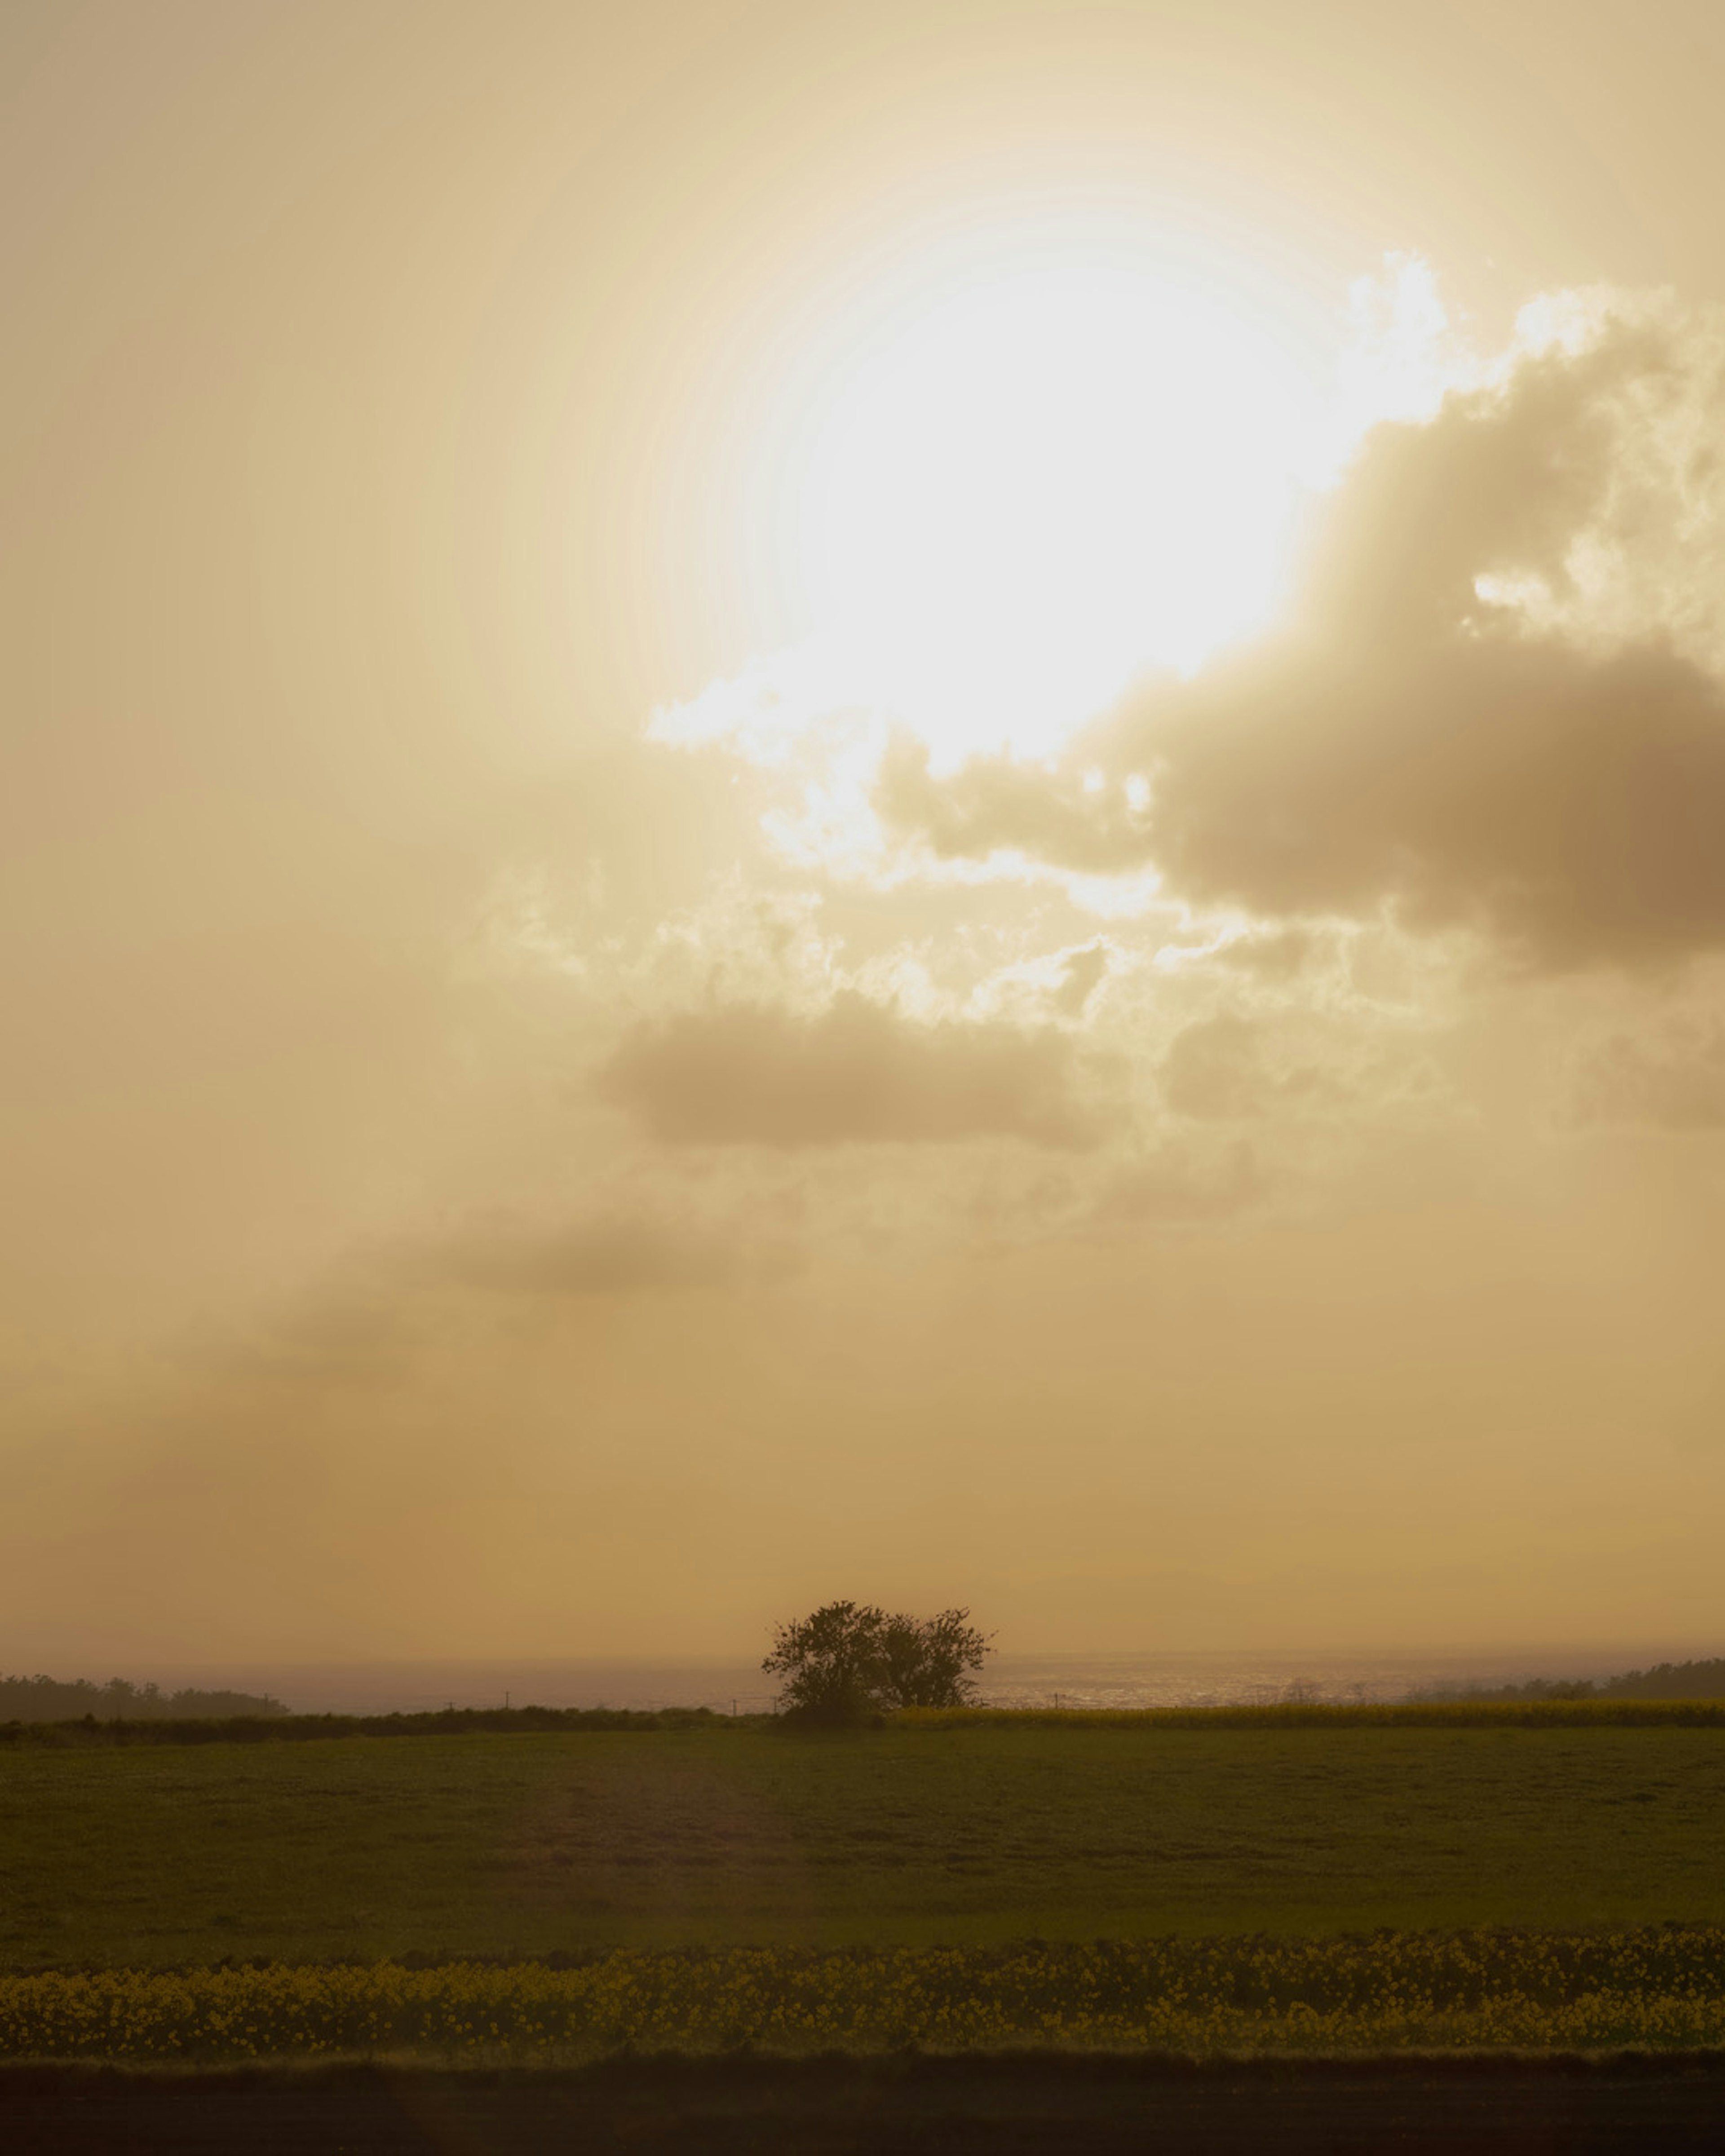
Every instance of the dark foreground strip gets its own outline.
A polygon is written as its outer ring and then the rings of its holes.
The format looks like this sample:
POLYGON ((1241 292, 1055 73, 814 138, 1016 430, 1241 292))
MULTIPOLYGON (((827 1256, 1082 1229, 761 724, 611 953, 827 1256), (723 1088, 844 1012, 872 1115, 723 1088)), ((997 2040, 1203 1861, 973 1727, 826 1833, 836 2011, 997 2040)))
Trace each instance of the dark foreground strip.
POLYGON ((1217 2063, 1041 2056, 774 2061, 633 2060, 580 2071, 398 2071, 378 2066, 206 2073, 0 2067, 0 2148, 11 2156, 1050 2156, 1076 2150, 1106 2156, 1379 2156, 1379 2152, 1418 2152, 1418 2156, 1716 2156, 1725 2145, 1725 2057, 1520 2060, 1476 2059, 1217 2063))

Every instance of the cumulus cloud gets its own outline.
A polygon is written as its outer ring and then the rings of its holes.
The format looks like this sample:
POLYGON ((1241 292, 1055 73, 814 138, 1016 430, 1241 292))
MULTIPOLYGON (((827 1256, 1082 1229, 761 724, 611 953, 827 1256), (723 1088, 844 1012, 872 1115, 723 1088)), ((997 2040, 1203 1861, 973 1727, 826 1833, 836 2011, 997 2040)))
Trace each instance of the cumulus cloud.
POLYGON ((1718 543, 1717 449, 1725 439, 1725 365, 1716 327, 1654 316, 1614 320, 1524 354, 1489 386, 1450 396, 1430 422, 1379 427, 1339 491, 1291 623, 1183 684, 1151 684, 1055 767, 978 759, 942 781, 905 747, 886 760, 875 800, 883 816, 945 856, 1010 850, 1087 874, 1154 864, 1172 894, 1263 916, 1368 916, 1389 905, 1409 927, 1477 926, 1541 968, 1656 967, 1725 943, 1725 697, 1685 588, 1685 555, 1718 543), (1669 570, 1661 602, 1645 565, 1656 553, 1669 570), (1642 593, 1638 609, 1613 604, 1627 577, 1642 593))
POLYGON ((1019 762, 1004 754, 973 758, 948 777, 937 778, 931 770, 930 750, 907 735, 894 737, 883 756, 875 798, 875 810, 890 825, 917 834, 938 857, 947 860, 1014 851, 1086 873, 1110 875, 1142 866, 1153 844, 1153 826, 1123 788, 1088 785, 1082 773, 1052 765, 1019 762))
POLYGON ((1388 901, 1413 927, 1484 926, 1553 970, 1595 963, 1658 963, 1725 942, 1725 855, 1717 839, 1725 808, 1725 697, 1701 670, 1656 646, 1594 661, 1555 644, 1487 634, 1379 659, 1358 672, 1331 654, 1289 656, 1200 691, 1158 768, 1157 860, 1173 886, 1196 900, 1244 905, 1261 914, 1367 913, 1388 901))
POLYGON ((845 993, 816 1017, 799 1017, 772 1006, 740 1004, 678 1016, 629 1035, 605 1064, 597 1081, 603 1096, 639 1117, 653 1137, 672 1144, 811 1147, 860 1142, 927 1142, 993 1135, 1016 1137, 1041 1147, 1071 1149, 1093 1145, 1100 1135, 1095 1118, 1078 1098, 1071 1045, 1056 1031, 1028 1032, 999 1023, 913 1023, 855 993, 845 993))

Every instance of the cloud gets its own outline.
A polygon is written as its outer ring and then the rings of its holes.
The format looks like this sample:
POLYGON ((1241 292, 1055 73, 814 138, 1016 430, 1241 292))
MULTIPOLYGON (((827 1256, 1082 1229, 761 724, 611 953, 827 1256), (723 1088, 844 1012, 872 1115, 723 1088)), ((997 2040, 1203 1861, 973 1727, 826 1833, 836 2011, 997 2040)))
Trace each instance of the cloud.
POLYGON ((1220 1160, 1206 1163, 1195 1161, 1183 1147, 1164 1146, 1146 1163, 1117 1177, 1097 1203, 1093 1217, 1097 1226, 1113 1228, 1163 1223, 1194 1222, 1226 1218, 1257 1203, 1266 1194, 1267 1182, 1251 1144, 1242 1139, 1236 1141, 1220 1160))
POLYGON ((1173 1040, 1162 1066, 1163 1089, 1168 1106, 1176 1114, 1204 1120, 1237 1120, 1260 1114, 1271 1102, 1275 1086, 1263 1064, 1258 1027, 1235 1014, 1222 1014, 1184 1027, 1173 1040))
POLYGON ((1308 932, 1296 927, 1272 932, 1249 934, 1230 940, 1216 954, 1220 963, 1264 980, 1288 980, 1304 969, 1314 950, 1314 939, 1308 932))
POLYGON ((1061 979, 1051 998, 1055 1009, 1060 1016, 1076 1019, 1082 1016, 1092 994, 1108 969, 1107 947, 1099 943, 1075 952, 1068 961, 1061 979))
POLYGON ((511 1226, 480 1226, 441 1245, 425 1269, 440 1281, 501 1294, 557 1297, 612 1295, 709 1285, 724 1279, 729 1270, 726 1251, 711 1238, 692 1229, 675 1229, 658 1223, 612 1218, 544 1229, 511 1226))
POLYGON ((906 734, 894 737, 882 758, 873 805, 887 824, 919 835, 940 859, 983 858, 997 852, 1018 852, 1086 873, 1110 875, 1142 867, 1150 854, 1153 828, 1121 788, 1089 788, 1081 773, 1050 765, 1018 762, 1004 754, 973 758, 949 777, 937 778, 931 771, 929 749, 906 734))
POLYGON ((223 1347, 210 1360, 210 1371, 230 1381, 256 1387, 289 1388, 318 1394, 382 1387, 397 1382, 413 1360, 419 1342, 419 1328, 398 1298, 391 1298, 377 1281, 348 1279, 322 1281, 223 1347))
POLYGON ((1630 966, 1664 963, 1725 942, 1725 855, 1716 838, 1725 811, 1725 698, 1698 669, 1654 646, 1594 662, 1558 644, 1487 635, 1395 654, 1357 671, 1334 654, 1297 657, 1199 693, 1158 768, 1157 860, 1172 887, 1196 900, 1242 905, 1261 915, 1368 914, 1387 901, 1412 928, 1483 926, 1552 971, 1606 962, 1630 966))
POLYGON ((915 1024, 855 993, 842 993, 820 1015, 804 1019, 767 1005, 741 1004, 678 1016, 628 1037, 600 1071, 601 1096, 639 1116, 654 1137, 670 1144, 749 1145, 793 1148, 873 1142, 932 1142, 996 1135, 1053 1148, 1085 1148, 1100 1137, 1094 1118, 1075 1096, 1072 1048, 1056 1031, 1024 1032, 1001 1023, 915 1024))
POLYGON ((1580 1124, 1640 1124, 1680 1132, 1725 1128, 1725 1026, 1671 1028, 1664 1038, 1653 1040, 1618 1033, 1581 1059, 1575 1075, 1573 1120, 1580 1124))
POLYGON ((1524 355, 1491 387, 1449 397, 1430 423, 1379 427, 1339 491, 1291 624, 1182 684, 1151 684, 1052 767, 985 758, 940 780, 904 747, 885 761, 875 802, 882 816, 947 856, 1011 850, 1081 873, 1156 866, 1173 896, 1269 917, 1370 916, 1388 905, 1411 927, 1479 927, 1542 968, 1655 968, 1725 943, 1725 701, 1681 590, 1701 531, 1725 530, 1711 494, 1722 436, 1720 340, 1713 325, 1609 319, 1589 336, 1524 355), (1611 609, 1627 562, 1643 590, 1636 618, 1611 609), (1661 600, 1645 565, 1656 553, 1669 571, 1661 600))
POLYGON ((1225 1010, 1186 1025, 1173 1037, 1159 1069, 1163 1097, 1174 1114, 1198 1121, 1242 1121, 1299 1107, 1331 1110, 1349 1101, 1349 1088, 1340 1074, 1346 1058, 1342 1042, 1332 1038, 1317 1043, 1318 1059, 1271 1068, 1266 1055, 1266 1031, 1263 1024, 1225 1010))
POLYGON ((353 1254, 295 1297, 262 1312, 185 1363, 182 1378, 260 1393, 281 1390, 331 1396, 398 1384, 490 1305, 507 1298, 560 1299, 637 1294, 717 1284, 737 1276, 737 1253, 704 1228, 615 1213, 547 1226, 499 1215, 470 1220, 452 1232, 408 1237, 392 1250, 353 1254))

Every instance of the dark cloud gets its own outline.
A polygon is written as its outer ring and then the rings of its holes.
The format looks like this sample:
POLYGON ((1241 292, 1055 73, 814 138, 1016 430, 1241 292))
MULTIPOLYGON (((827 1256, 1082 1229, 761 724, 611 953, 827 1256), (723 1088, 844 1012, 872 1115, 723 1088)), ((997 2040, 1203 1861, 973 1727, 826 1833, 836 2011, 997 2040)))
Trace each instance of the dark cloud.
POLYGON ((1107 970, 1107 951, 1100 944, 1075 952, 1069 960, 1060 982, 1052 998, 1054 1007, 1061 1016, 1076 1019, 1082 1015, 1090 998, 1107 970))
POLYGON ((395 1383, 409 1365, 418 1348, 420 1333, 408 1311, 373 1281, 324 1282, 212 1355, 205 1374, 249 1386, 295 1389, 318 1394, 377 1387, 395 1383))
POLYGON ((1045 1147, 1075 1148, 1095 1143, 1100 1133, 1074 1095, 1071 1048, 1056 1031, 1027 1033, 1002 1024, 916 1024, 851 993, 808 1019, 770 1007, 741 1004, 684 1015, 638 1030, 612 1055, 598 1080, 602 1096, 638 1115, 655 1137, 676 1144, 756 1144, 789 1148, 861 1142, 937 1142, 984 1135, 1013 1136, 1045 1147))
POLYGON ((1480 611, 1474 583, 1481 575, 1517 573, 1566 583, 1569 542, 1603 504, 1623 455, 1641 388, 1671 375, 1681 362, 1666 331, 1617 324, 1579 354, 1559 347, 1522 361, 1503 387, 1449 395, 1430 422, 1384 424, 1373 430, 1333 504, 1301 602, 1307 622, 1349 639, 1394 646, 1446 638, 1480 611))
POLYGON ((310 1394, 333 1394, 399 1383, 448 1335, 454 1317, 449 1291, 472 1308, 501 1297, 564 1298, 632 1294, 713 1284, 733 1276, 733 1254, 706 1232, 650 1219, 609 1215, 547 1227, 496 1216, 480 1219, 445 1235, 409 1240, 390 1253, 356 1259, 186 1366, 206 1381, 254 1390, 294 1389, 310 1394))
POLYGON ((624 1219, 608 1219, 546 1229, 506 1226, 478 1227, 441 1246, 427 1267, 434 1277, 453 1284, 498 1293, 555 1297, 617 1294, 714 1284, 729 1271, 724 1250, 709 1237, 691 1229, 624 1219))
POLYGON ((1173 888, 1196 899, 1238 902, 1263 914, 1367 913, 1387 900, 1413 927, 1486 926, 1553 970, 1594 963, 1657 963, 1725 942, 1725 702, 1712 680, 1661 648, 1630 650, 1596 663, 1560 644, 1486 634, 1352 668, 1338 654, 1291 654, 1197 690, 1157 769, 1157 860, 1173 888))
POLYGON ((1500 389, 1450 397, 1430 424, 1378 428, 1338 495, 1292 627, 1178 685, 1156 685, 1133 699, 1057 770, 988 759, 937 781, 903 748, 887 761, 877 798, 883 814, 945 855, 1014 850, 1086 873, 1154 864, 1176 895, 1272 916, 1367 915, 1388 903, 1412 927, 1481 926, 1542 967, 1656 966, 1725 942, 1725 700, 1717 680, 1654 635, 1599 654, 1478 595, 1479 578, 1535 580, 1559 604, 1567 598, 1571 544, 1605 508, 1685 358, 1675 334, 1618 328, 1579 356, 1558 352, 1524 362, 1500 389), (1132 778, 1149 782, 1148 809, 1133 808, 1132 778))

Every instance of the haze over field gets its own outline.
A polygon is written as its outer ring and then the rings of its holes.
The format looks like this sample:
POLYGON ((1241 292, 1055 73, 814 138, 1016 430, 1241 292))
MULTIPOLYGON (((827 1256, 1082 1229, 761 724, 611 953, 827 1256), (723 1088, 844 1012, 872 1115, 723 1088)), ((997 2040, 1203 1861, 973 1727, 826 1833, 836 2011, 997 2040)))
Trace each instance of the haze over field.
POLYGON ((9 986, 0 1088, 0 1668, 60 1674, 343 1659, 757 1656, 768 1624, 834 1595, 973 1612, 1018 1652, 1487 1650, 1507 1642, 1721 1643, 1725 1231, 1725 23, 1708 4, 1018 4, 742 5, 25 4, 0 18, 0 259, 9 301, 0 478, 0 937, 9 986))

